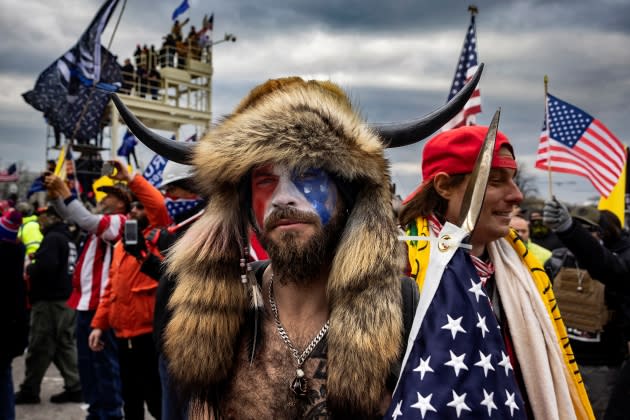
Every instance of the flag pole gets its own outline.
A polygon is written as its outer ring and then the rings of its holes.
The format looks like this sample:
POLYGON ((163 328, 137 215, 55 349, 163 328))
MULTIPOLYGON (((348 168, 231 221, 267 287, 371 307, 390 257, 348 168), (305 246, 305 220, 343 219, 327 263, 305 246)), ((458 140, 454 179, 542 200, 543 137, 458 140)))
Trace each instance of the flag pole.
POLYGON ((544 77, 544 89, 545 111, 545 128, 547 132, 547 141, 548 145, 547 156, 548 187, 549 199, 553 199, 552 183, 552 179, 551 162, 550 129, 548 117, 548 77, 546 74, 544 77))

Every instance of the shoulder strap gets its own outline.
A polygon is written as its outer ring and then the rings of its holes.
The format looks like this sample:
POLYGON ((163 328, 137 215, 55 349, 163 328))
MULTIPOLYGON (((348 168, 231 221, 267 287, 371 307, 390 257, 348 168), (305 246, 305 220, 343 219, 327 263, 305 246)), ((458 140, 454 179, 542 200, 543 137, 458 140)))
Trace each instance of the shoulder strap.
POLYGON ((416 310, 419 300, 419 295, 416 283, 410 277, 405 277, 401 279, 402 310, 404 332, 403 341, 405 348, 413 323, 416 310))

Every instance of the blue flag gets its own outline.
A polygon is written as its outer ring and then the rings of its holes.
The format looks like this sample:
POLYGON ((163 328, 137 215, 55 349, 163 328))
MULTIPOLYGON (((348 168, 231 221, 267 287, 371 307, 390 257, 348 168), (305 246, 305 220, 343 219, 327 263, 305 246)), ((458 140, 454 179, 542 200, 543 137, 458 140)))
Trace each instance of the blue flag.
POLYGON ((172 16, 172 20, 176 20, 178 16, 182 14, 187 10, 188 10, 190 6, 188 2, 188 0, 183 0, 181 4, 173 11, 172 16))
MULTIPOLYGON (((526 418, 525 408, 502 336, 502 332, 492 311, 491 305, 469 255, 456 243, 450 251, 434 253, 432 247, 429 265, 397 386, 392 397, 392 402, 386 414, 385 419, 430 419, 483 418, 522 419, 526 418)), ((459 229, 448 223, 439 236, 449 229, 459 229)), ((454 237, 458 234, 450 231, 449 236, 454 237)))
POLYGON ((160 185, 162 181, 162 174, 168 160, 160 155, 156 154, 152 159, 145 169, 143 175, 152 185, 156 187, 160 185))
POLYGON ((101 35, 118 3, 118 0, 107 0, 102 6, 75 46, 54 62, 39 75, 34 89, 23 94, 25 101, 36 109, 42 111, 48 123, 69 138, 74 137, 80 143, 86 143, 97 136, 100 128, 101 119, 110 96, 106 91, 115 91, 122 81, 121 70, 115 58, 100 42, 101 35))

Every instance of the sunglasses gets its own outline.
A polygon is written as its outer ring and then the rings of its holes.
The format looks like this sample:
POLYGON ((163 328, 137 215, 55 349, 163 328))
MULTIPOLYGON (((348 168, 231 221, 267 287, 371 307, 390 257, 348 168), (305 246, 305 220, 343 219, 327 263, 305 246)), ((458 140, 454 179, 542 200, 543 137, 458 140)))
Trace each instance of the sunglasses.
POLYGON ((143 210, 144 209, 144 205, 142 203, 138 202, 132 202, 131 205, 132 208, 135 208, 139 210, 143 210))

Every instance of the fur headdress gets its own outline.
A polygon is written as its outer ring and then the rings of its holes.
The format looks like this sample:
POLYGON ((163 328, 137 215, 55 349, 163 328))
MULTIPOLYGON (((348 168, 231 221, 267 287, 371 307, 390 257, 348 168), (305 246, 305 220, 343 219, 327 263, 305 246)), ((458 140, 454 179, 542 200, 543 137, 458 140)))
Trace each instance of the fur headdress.
POLYGON ((271 81, 256 89, 238 106, 237 111, 205 137, 195 149, 194 160, 200 189, 210 198, 207 210, 175 246, 168 270, 177 277, 177 285, 170 302, 173 316, 166 330, 165 350, 176 381, 191 389, 205 390, 226 379, 230 373, 237 349, 239 335, 250 304, 250 289, 242 284, 240 264, 247 210, 241 207, 239 185, 253 168, 264 163, 280 163, 299 168, 320 167, 339 178, 359 186, 356 200, 342 234, 332 266, 327 289, 330 311, 330 327, 328 334, 327 404, 333 412, 376 413, 385 388, 385 382, 401 350, 402 319, 396 226, 392 217, 389 166, 385 158, 381 141, 361 120, 339 88, 329 83, 307 82, 294 78, 271 81))

